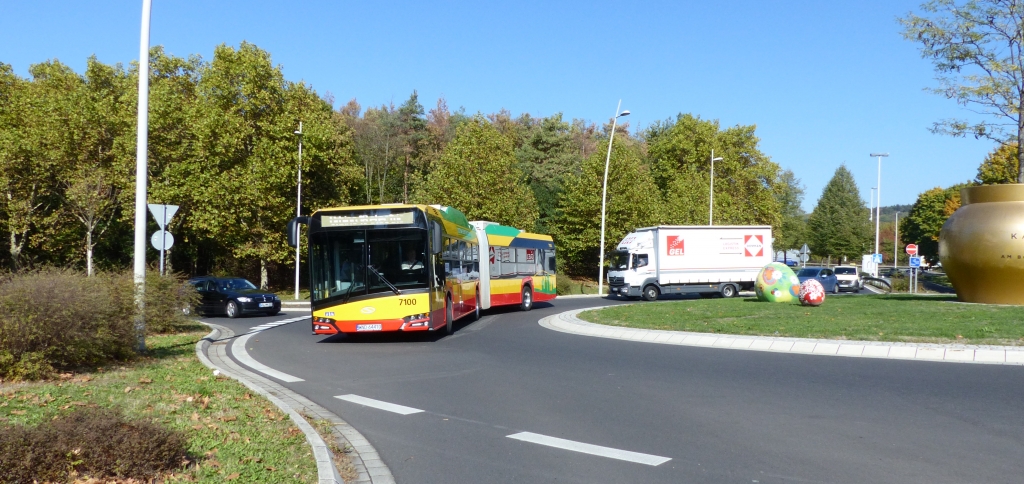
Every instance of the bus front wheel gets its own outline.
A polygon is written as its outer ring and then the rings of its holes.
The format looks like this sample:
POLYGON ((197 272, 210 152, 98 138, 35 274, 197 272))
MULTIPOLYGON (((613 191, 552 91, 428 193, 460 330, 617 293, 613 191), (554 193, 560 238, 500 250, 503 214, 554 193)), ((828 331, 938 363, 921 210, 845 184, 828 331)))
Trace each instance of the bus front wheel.
POLYGON ((533 300, 532 297, 532 289, 528 286, 524 286, 521 296, 521 309, 524 311, 528 311, 532 309, 533 300))
POLYGON ((453 310, 451 300, 449 297, 446 301, 446 327, 445 331, 447 335, 451 335, 454 333, 453 314, 453 310))

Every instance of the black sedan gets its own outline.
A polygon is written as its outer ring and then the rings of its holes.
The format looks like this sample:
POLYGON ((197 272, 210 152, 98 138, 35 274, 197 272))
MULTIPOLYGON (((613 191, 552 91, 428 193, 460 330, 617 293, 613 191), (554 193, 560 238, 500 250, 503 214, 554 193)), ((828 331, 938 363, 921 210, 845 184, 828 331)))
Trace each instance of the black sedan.
POLYGON ((196 309, 198 314, 223 314, 230 318, 234 318, 246 314, 256 314, 277 315, 281 309, 281 301, 279 297, 272 293, 258 289, 254 284, 244 278, 230 277, 201 277, 189 280, 201 297, 199 305, 196 309))
POLYGON ((839 293, 839 283, 837 278, 831 269, 819 267, 815 268, 809 267, 805 267, 797 273, 800 284, 809 279, 815 279, 822 285, 825 291, 834 294, 839 293))

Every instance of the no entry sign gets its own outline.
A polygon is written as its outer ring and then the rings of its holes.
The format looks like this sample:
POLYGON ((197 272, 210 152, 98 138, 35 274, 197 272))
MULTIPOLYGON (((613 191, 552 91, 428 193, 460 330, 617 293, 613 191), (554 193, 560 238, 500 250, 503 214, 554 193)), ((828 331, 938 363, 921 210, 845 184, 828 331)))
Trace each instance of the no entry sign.
POLYGON ((906 247, 906 253, 909 255, 913 256, 918 254, 918 245, 914 244, 908 244, 906 247))

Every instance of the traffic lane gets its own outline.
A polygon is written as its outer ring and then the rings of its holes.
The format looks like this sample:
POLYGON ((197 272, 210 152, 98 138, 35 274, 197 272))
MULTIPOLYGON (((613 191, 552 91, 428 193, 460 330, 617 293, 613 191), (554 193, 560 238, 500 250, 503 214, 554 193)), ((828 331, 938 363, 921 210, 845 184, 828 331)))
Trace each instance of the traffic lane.
MULTIPOLYGON (((422 461, 457 459, 473 477, 516 468, 506 443, 487 442, 508 452, 490 455, 464 426, 448 426, 466 438, 433 448, 435 428, 419 430, 406 419, 335 400, 334 395, 353 393, 420 408, 487 425, 532 432, 675 458, 666 465, 684 473, 660 479, 652 469, 637 470, 650 482, 672 482, 682 475, 699 479, 774 478, 863 481, 932 481, 999 480, 1008 476, 1005 466, 1020 454, 1019 425, 1001 426, 1001 422, 1018 422, 1012 401, 1019 398, 1020 379, 1014 368, 879 361, 662 346, 574 336, 541 329, 535 321, 545 314, 588 303, 563 299, 556 307, 527 313, 510 312, 463 327, 456 336, 432 341, 408 341, 393 338, 347 343, 315 344, 319 367, 333 370, 320 376, 290 386, 344 416, 372 440, 401 481, 448 476, 447 466, 436 469, 422 461), (961 461, 954 469, 940 464, 961 461), (495 462, 481 467, 470 461, 495 462)), ((519 456, 538 452, 557 460, 537 469, 542 475, 566 477, 556 462, 590 462, 591 456, 556 457, 560 452, 518 443, 519 456)), ((607 463, 598 464, 595 483, 635 464, 607 463)), ((288 325, 267 336, 283 340, 295 325, 288 325)), ((273 351, 272 359, 286 352, 273 351)))
MULTIPOLYGON (((420 407, 452 405, 454 413, 474 421, 500 421, 505 427, 540 432, 576 440, 675 457, 675 465, 702 469, 700 476, 727 479, 763 475, 821 481, 874 482, 880 481, 929 482, 999 481, 1010 476, 1021 449, 1018 426, 1005 427, 1004 422, 1020 422, 1016 415, 1021 380, 1015 368, 882 361, 675 347, 584 338, 599 343, 581 356, 564 350, 574 336, 555 332, 550 345, 517 345, 514 338, 499 337, 509 344, 495 347, 491 357, 466 361, 475 370, 458 373, 458 385, 449 385, 435 373, 430 384, 411 379, 392 389, 378 379, 347 381, 345 387, 356 393, 389 390, 387 398, 420 407), (515 353, 521 364, 515 368, 500 353, 515 353), (681 360, 679 353, 692 354, 681 360)), ((492 326, 492 333, 513 325, 492 326)))

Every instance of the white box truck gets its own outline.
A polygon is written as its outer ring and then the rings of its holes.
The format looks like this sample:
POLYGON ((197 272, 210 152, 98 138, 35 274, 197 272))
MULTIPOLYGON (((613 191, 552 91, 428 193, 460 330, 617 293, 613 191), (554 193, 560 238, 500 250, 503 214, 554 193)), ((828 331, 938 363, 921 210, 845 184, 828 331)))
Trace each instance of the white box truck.
POLYGON ((759 271, 773 260, 771 226, 658 226, 638 229, 626 236, 611 255, 607 277, 611 295, 633 298, 641 297, 652 302, 662 294, 699 293, 704 294, 720 294, 724 297, 735 297, 740 290, 752 288, 759 271))

